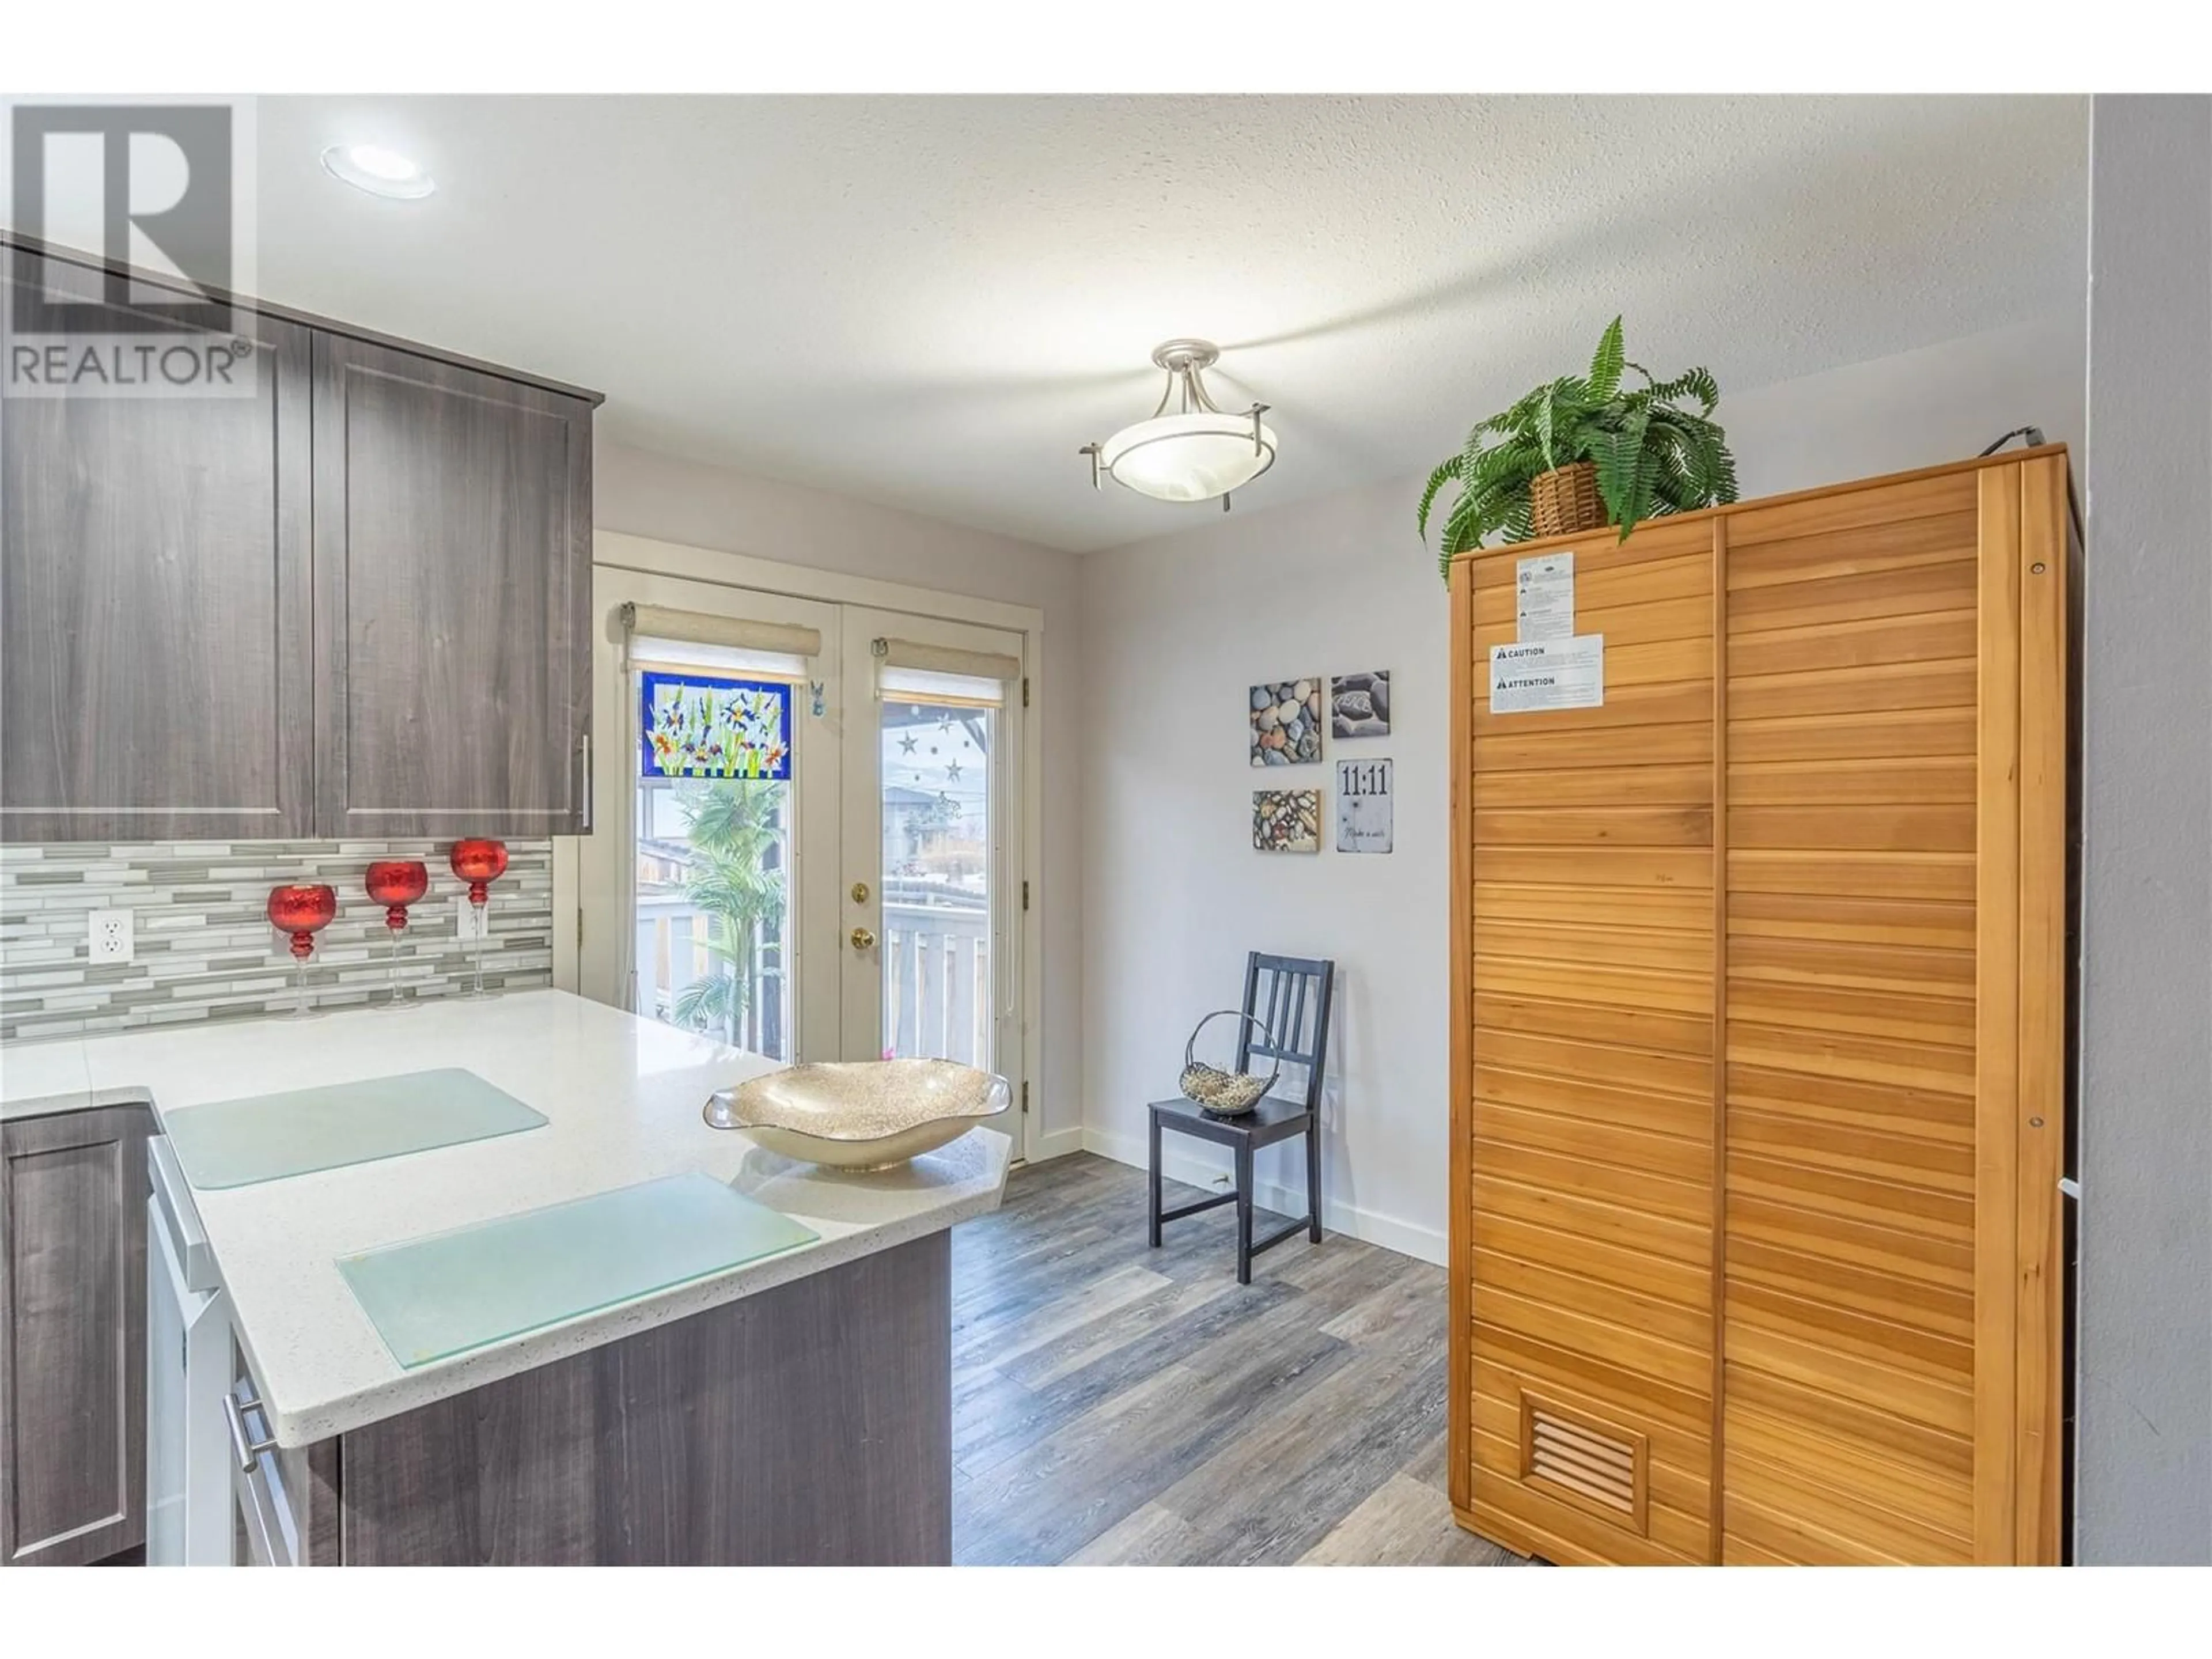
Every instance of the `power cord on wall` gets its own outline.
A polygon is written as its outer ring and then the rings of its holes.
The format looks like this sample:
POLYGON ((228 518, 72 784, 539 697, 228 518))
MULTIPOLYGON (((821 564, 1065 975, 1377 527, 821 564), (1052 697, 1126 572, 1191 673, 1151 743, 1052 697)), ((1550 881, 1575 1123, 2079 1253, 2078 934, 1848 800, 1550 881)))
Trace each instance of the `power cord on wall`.
POLYGON ((1994 453, 2014 438, 2024 438, 2028 447, 2041 447, 2045 441, 2045 434, 2039 426, 2027 425, 2006 433, 1979 453, 1979 457, 1986 457, 1994 453))
MULTIPOLYGON (((2023 438, 2029 447, 2040 447, 2047 441, 2040 427, 2027 425, 2006 433, 1979 453, 1979 457, 1985 458, 1996 453, 2014 438, 2023 438)), ((2068 508, 2069 520, 2075 538, 2086 544, 2086 532, 2079 505, 2070 487, 2068 492, 2068 508)))

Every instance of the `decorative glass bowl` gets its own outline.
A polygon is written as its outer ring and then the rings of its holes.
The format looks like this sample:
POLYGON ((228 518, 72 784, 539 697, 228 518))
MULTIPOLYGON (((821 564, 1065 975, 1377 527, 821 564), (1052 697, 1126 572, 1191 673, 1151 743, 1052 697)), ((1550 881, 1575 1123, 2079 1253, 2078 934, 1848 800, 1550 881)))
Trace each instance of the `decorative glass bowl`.
POLYGON ((925 1059, 897 1059, 875 1061, 810 1063, 785 1068, 710 1096, 702 1115, 713 1127, 743 1130, 768 1152, 821 1165, 854 1170, 885 1170, 947 1144, 972 1127, 1009 1109, 1012 1091, 1005 1078, 951 1061, 925 1059))

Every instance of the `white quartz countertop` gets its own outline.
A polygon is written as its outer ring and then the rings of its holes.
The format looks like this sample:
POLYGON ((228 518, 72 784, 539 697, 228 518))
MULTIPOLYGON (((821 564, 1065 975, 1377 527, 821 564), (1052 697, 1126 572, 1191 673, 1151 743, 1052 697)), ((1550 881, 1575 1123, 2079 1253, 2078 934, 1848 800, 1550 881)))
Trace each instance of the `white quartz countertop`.
POLYGON ((466 1067, 546 1115, 546 1126, 522 1133, 240 1188, 193 1192, 236 1325, 280 1444, 300 1446, 945 1229, 998 1206, 1012 1148, 1006 1135, 982 1127, 896 1170, 845 1175, 768 1153, 743 1133, 707 1127, 700 1110, 712 1091, 777 1067, 773 1062, 562 992, 539 991, 406 1008, 346 1012, 301 1021, 258 1020, 0 1047, 0 1117, 106 1104, 150 1101, 157 1117, 198 1103, 447 1066, 466 1067), (339 1256, 659 1177, 705 1171, 817 1232, 817 1243, 410 1370, 400 1368, 337 1269, 339 1256))

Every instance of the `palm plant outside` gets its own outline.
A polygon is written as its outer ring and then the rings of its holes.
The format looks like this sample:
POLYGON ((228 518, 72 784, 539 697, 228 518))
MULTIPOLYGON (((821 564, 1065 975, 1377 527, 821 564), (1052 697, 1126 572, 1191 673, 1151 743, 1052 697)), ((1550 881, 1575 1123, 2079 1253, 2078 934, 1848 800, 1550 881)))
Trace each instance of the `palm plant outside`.
POLYGON ((783 916, 787 893, 785 860, 776 853, 782 842, 781 806, 787 785, 766 780, 724 779, 687 792, 681 803, 692 859, 683 882, 687 898, 710 923, 706 945, 714 963, 712 971, 685 986, 676 996, 672 1011, 676 1024, 717 1036, 733 1046, 744 1046, 744 1029, 768 924, 783 916))

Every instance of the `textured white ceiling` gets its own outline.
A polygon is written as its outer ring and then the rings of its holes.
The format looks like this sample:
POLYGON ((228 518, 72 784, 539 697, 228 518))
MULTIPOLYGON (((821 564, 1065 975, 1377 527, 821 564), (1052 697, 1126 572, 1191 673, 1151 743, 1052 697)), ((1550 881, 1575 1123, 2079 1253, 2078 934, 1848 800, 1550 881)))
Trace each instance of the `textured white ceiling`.
POLYGON ((263 100, 258 287, 268 298, 605 390, 609 436, 1082 550, 1189 526, 1204 511, 1091 490, 1078 447, 1152 410, 1159 383, 1147 353, 1163 337, 1198 333, 1224 346, 1218 399, 1271 403, 1282 459, 1239 500, 1250 509, 1424 467, 1457 442, 1465 424, 1539 380, 1578 365, 1605 321, 1626 312, 1632 356, 1666 372, 1700 361, 1744 389, 2079 304, 2084 268, 2086 100, 2071 99, 483 98, 263 100), (439 192, 421 203, 376 201, 330 180, 316 165, 325 143, 368 139, 406 151, 435 173, 439 192))

